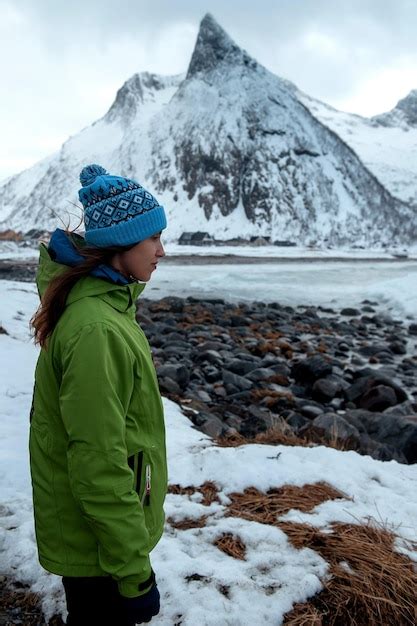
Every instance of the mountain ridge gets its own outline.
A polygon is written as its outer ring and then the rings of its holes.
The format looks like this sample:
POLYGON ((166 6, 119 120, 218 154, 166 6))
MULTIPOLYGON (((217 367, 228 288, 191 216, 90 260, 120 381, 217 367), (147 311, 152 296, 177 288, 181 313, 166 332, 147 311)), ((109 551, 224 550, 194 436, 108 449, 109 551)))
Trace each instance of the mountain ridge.
POLYGON ((411 207, 392 196, 344 139, 333 129, 323 124, 298 95, 291 83, 271 73, 237 45, 208 13, 202 21, 187 73, 169 77, 143 72, 131 76, 118 91, 111 107, 103 117, 65 142, 58 153, 0 185, 0 228, 27 229, 34 224, 50 229, 56 215, 77 204, 77 174, 87 162, 100 162, 110 171, 136 178, 156 194, 165 207, 168 215, 167 238, 175 241, 184 230, 206 230, 218 238, 264 234, 283 239, 295 239, 303 243, 321 241, 337 245, 351 242, 376 245, 394 240, 403 243, 417 238, 417 223, 411 207))

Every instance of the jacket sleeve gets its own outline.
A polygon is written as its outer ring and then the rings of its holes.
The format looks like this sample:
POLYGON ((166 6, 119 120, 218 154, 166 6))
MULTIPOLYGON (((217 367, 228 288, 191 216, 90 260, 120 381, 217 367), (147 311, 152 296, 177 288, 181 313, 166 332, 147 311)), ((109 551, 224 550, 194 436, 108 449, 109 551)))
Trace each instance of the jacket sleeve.
POLYGON ((134 384, 134 357, 124 339, 111 327, 101 323, 84 326, 77 335, 64 349, 62 359, 62 377, 59 396, 61 414, 68 437, 67 457, 70 486, 74 497, 97 540, 100 567, 118 581, 119 590, 122 595, 132 597, 140 595, 138 585, 148 579, 152 572, 149 557, 149 534, 145 523, 144 512, 137 493, 133 487, 133 473, 128 464, 128 454, 126 446, 126 416, 134 384))

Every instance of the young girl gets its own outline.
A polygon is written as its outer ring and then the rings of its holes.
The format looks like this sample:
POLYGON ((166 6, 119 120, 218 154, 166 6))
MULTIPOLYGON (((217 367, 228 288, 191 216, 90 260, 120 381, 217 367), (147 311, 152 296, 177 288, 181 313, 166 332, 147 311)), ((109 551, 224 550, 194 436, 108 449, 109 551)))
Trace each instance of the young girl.
POLYGON ((165 520, 163 506, 167 488, 167 472, 163 407, 148 341, 135 318, 135 303, 165 252, 159 237, 167 224, 164 209, 153 196, 134 180, 108 174, 101 166, 91 165, 81 170, 79 198, 84 208, 85 237, 59 229, 54 232, 48 246, 41 244, 37 282, 41 305, 31 321, 40 352, 36 368, 30 431, 30 457, 36 537, 40 563, 47 570, 63 577, 68 613, 67 624, 72 626, 89 625, 126 626, 149 621, 159 612, 159 595, 149 554, 161 537, 165 520))

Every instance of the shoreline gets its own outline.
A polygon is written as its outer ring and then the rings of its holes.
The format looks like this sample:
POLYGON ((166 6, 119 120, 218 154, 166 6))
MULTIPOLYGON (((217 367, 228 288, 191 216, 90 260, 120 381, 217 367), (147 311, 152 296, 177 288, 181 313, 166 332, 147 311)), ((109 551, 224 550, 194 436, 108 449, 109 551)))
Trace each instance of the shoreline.
MULTIPOLYGON (((161 263, 180 265, 219 265, 230 264, 243 265, 262 264, 309 263, 329 263, 333 262, 346 263, 417 263, 417 259, 412 258, 360 257, 342 257, 338 256, 326 257, 313 257, 299 256, 295 257, 273 256, 246 256, 229 254, 219 255, 193 255, 189 254, 181 255, 174 254, 165 256, 161 263)), ((38 267, 38 258, 22 259, 4 258, 0 260, 0 279, 6 271, 14 272, 24 268, 26 270, 38 267)))

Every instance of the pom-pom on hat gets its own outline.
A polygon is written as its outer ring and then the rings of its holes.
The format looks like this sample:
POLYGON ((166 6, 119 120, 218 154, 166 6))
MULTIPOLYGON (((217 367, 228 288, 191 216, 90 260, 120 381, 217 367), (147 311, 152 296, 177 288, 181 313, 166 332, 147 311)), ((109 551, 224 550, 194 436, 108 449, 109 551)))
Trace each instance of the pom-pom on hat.
POLYGON ((80 180, 82 187, 79 191, 79 199, 84 208, 85 240, 90 244, 100 247, 117 245, 122 246, 128 246, 139 242, 166 228, 167 222, 164 209, 154 197, 136 181, 119 176, 110 175, 101 165, 92 164, 83 168, 80 175, 80 180))

